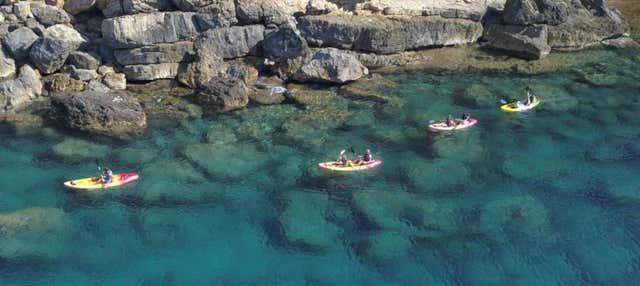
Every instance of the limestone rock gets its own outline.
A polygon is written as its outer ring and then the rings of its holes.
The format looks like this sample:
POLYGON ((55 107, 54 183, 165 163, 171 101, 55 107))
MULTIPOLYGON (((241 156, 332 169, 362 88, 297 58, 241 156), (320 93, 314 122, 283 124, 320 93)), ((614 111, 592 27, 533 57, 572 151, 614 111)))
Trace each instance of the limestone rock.
POLYGON ((139 102, 134 97, 130 96, 125 92, 112 92, 108 93, 100 92, 82 92, 80 93, 59 93, 52 96, 51 101, 53 114, 54 118, 67 127, 73 129, 96 134, 101 134, 109 136, 124 137, 141 134, 147 126, 147 121, 146 116, 139 102))
POLYGON ((84 90, 86 83, 80 80, 73 79, 70 75, 62 73, 58 73, 49 76, 45 78, 44 82, 44 86, 47 91, 55 93, 56 92, 78 92, 84 90))
POLYGON ((43 4, 31 6, 32 13, 37 20, 42 24, 47 27, 52 26, 58 24, 68 24, 72 22, 72 19, 68 13, 62 9, 57 7, 43 4))
POLYGON ((527 59, 532 60, 540 59, 550 54, 551 48, 547 43, 547 26, 542 25, 522 26, 493 25, 488 24, 485 30, 484 38, 488 41, 488 45, 493 48, 505 51, 510 54, 527 59))
POLYGON ((218 111, 229 111, 245 107, 249 103, 248 93, 249 91, 244 81, 235 78, 225 77, 217 77, 208 82, 198 93, 196 97, 196 102, 201 105, 207 107, 211 110, 218 111))
POLYGON ((505 6, 502 21, 507 24, 522 25, 544 24, 548 25, 548 44, 553 49, 580 49, 598 44, 605 39, 623 36, 629 29, 618 10, 608 6, 606 1, 597 1, 587 0, 583 1, 561 0, 543 0, 539 1, 529 0, 508 0, 505 6))
POLYGON ((98 80, 92 80, 86 85, 85 90, 85 91, 92 92, 96 92, 107 93, 111 91, 112 90, 100 81, 98 80))
POLYGON ((61 68, 64 64, 69 54, 77 49, 82 44, 86 41, 77 31, 69 27, 60 24, 47 28, 45 37, 39 39, 32 45, 29 56, 31 60, 41 72, 48 74, 52 73, 61 68))
POLYGON ((130 48, 139 47, 162 43, 171 43, 190 38, 200 33, 195 18, 195 13, 179 12, 157 12, 155 13, 123 16, 104 20, 102 24, 102 33, 106 43, 115 48, 130 48))
POLYGON ((78 80, 85 81, 90 81, 99 77, 99 75, 96 70, 84 69, 80 69, 73 67, 75 66, 70 66, 70 72, 72 77, 78 80))
POLYGON ((73 15, 76 15, 83 12, 88 10, 94 6, 96 2, 96 0, 65 0, 63 6, 64 4, 64 10, 73 15))
POLYGON ((237 16, 241 24, 274 24, 279 25, 288 21, 290 16, 286 13, 284 8, 280 5, 281 3, 277 1, 246 0, 236 0, 237 16))
POLYGON ((179 71, 180 65, 179 63, 164 63, 160 64, 132 65, 124 66, 122 71, 126 76, 127 79, 135 81, 149 81, 161 79, 173 79, 177 76, 179 71))
POLYGON ((308 46, 306 41, 300 34, 298 30, 290 26, 286 25, 279 28, 277 31, 267 34, 262 44, 264 56, 269 59, 277 63, 290 59, 307 56, 306 55, 308 51, 308 46))
POLYGON ((368 69, 365 67, 352 55, 334 48, 324 48, 316 53, 313 57, 311 61, 306 64, 294 75, 294 79, 301 82, 339 83, 344 83, 356 80, 368 74, 368 69))
POLYGON ((212 29, 205 32, 194 43, 196 51, 200 54, 204 53, 219 56, 226 59, 242 57, 248 55, 257 55, 259 52, 259 43, 263 40, 264 28, 262 25, 252 25, 250 26, 237 26, 225 28, 212 29))
POLYGON ((339 15, 332 14, 317 16, 308 16, 299 18, 299 29, 310 45, 324 47, 332 47, 385 54, 396 53, 404 51, 437 46, 445 46, 465 44, 474 42, 482 35, 482 26, 479 22, 462 19, 450 19, 438 17, 416 17, 396 16, 390 17, 339 15))
POLYGON ((126 78, 125 74, 119 73, 109 73, 104 75, 102 82, 104 84, 109 88, 115 90, 122 90, 126 89, 126 78))
POLYGON ((173 0, 173 2, 181 11, 185 11, 192 12, 196 11, 200 8, 210 5, 222 5, 231 6, 234 4, 232 0, 173 0))
POLYGON ((79 69, 97 70, 101 62, 98 56, 95 56, 89 53, 78 51, 71 52, 66 62, 68 65, 72 65, 79 69))
POLYGON ((13 58, 17 60, 21 60, 28 56, 30 49, 32 45, 39 37, 30 29, 26 27, 20 27, 10 33, 5 37, 3 41, 6 48, 9 54, 11 54, 13 58))
POLYGON ((32 18, 33 16, 31 9, 31 7, 30 2, 25 1, 21 1, 16 3, 13 5, 13 13, 18 19, 22 21, 26 21, 28 18, 32 18))
POLYGON ((307 14, 312 15, 317 15, 328 14, 339 10, 338 6, 337 5, 326 0, 310 0, 307 6, 307 14))
POLYGON ((150 13, 160 11, 167 11, 173 8, 171 0, 122 0, 122 5, 123 13, 131 15, 135 14, 144 13, 150 13))
POLYGON ((188 61, 190 61, 194 54, 193 43, 188 41, 166 44, 160 44, 130 49, 115 50, 114 55, 118 63, 122 65, 152 64, 167 63, 178 63, 188 61))
POLYGON ((23 65, 20 69, 20 73, 17 79, 2 81, 0 83, 0 114, 3 113, 19 111, 29 105, 33 99, 42 94, 42 84, 40 80, 40 76, 37 71, 36 71, 28 65, 23 65))
MULTIPOLYGON (((237 24, 238 20, 236 17, 236 9, 234 1, 228 0, 214 0, 213 4, 203 7, 197 9, 196 18, 198 24, 202 30, 205 30, 222 27, 228 27, 237 24)), ((182 1, 184 0, 177 0, 182 1)))
POLYGON ((203 54, 198 56, 196 60, 181 67, 177 77, 179 82, 190 88, 198 88, 206 84, 213 78, 222 74, 227 70, 227 66, 221 58, 214 55, 203 54))
POLYGON ((16 70, 15 63, 14 59, 11 58, 6 55, 2 48, 2 45, 0 45, 0 79, 7 77, 11 77, 11 76, 15 75, 16 70))

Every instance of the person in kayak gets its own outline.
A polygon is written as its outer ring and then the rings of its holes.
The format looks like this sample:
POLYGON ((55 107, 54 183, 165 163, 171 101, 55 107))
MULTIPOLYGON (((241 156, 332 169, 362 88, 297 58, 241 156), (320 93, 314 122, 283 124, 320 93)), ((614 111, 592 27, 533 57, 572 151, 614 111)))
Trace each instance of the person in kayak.
POLYGON ((528 106, 532 104, 535 100, 535 96, 530 92, 530 89, 527 85, 526 89, 527 97, 526 95, 526 100, 524 102, 524 106, 528 106))
POLYGON ((456 125, 456 123, 451 114, 449 114, 445 122, 448 127, 451 127, 456 125))
POLYGON ((110 169, 105 167, 100 177, 100 180, 103 185, 107 185, 108 184, 112 181, 113 177, 113 173, 110 169))
POLYGON ((469 119, 470 119, 470 114, 468 112, 464 112, 462 115, 461 119, 463 124, 467 124, 469 119))
POLYGON ((346 150, 342 150, 340 153, 339 157, 337 161, 337 163, 342 165, 345 166, 348 164, 348 159, 346 155, 346 150))
POLYGON ((373 157, 370 149, 366 149, 365 153, 362 158, 362 160, 364 163, 368 163, 372 161, 373 161, 373 157))

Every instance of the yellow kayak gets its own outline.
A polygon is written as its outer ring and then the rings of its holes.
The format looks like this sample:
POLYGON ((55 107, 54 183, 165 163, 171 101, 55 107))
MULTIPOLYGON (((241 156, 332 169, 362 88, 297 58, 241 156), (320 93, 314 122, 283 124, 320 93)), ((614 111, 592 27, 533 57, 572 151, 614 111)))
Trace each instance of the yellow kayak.
POLYGON ((501 106, 501 110, 505 112, 520 112, 530 110, 534 108, 538 105, 540 104, 540 100, 537 98, 535 98, 531 105, 526 106, 524 105, 519 101, 517 101, 513 103, 505 104, 501 106))
POLYGON ((345 165, 339 163, 334 161, 330 162, 319 163, 318 166, 322 169, 344 172, 363 171, 375 168, 379 166, 382 162, 379 160, 375 159, 367 163, 360 163, 358 164, 352 161, 350 161, 345 165))
POLYGON ((102 184, 99 177, 95 177, 79 179, 70 181, 64 182, 64 186, 70 189, 77 190, 105 189, 110 188, 122 186, 130 183, 135 181, 139 178, 138 174, 132 173, 127 173, 123 174, 114 174, 112 179, 110 183, 106 184, 102 184))

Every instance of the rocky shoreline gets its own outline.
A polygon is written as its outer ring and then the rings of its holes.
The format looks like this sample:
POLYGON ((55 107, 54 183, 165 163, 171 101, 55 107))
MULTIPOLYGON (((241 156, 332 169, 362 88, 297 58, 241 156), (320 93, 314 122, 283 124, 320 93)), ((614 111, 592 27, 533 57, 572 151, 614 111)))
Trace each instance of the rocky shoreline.
POLYGON ((223 112, 243 108, 250 104, 274 104, 305 99, 286 90, 299 89, 294 83, 341 85, 360 80, 373 82, 371 72, 414 67, 419 68, 513 70, 531 73, 553 70, 566 61, 552 51, 576 51, 599 46, 622 47, 637 45, 629 36, 631 31, 619 12, 603 1, 533 0, 482 1, 442 0, 414 0, 401 2, 386 0, 354 1, 298 0, 56 0, 15 2, 7 0, 0 8, 0 119, 22 121, 35 102, 45 102, 46 112, 39 115, 67 128, 89 133, 126 138, 142 133, 147 125, 147 113, 168 113, 143 94, 156 92, 159 85, 144 83, 169 80, 185 96, 170 99, 187 116, 196 116, 205 112, 223 112))

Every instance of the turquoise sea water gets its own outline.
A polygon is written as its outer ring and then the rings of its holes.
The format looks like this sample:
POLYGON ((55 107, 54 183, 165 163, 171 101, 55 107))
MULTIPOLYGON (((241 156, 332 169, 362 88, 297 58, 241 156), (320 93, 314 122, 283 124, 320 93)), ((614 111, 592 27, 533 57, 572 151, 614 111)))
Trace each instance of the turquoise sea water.
POLYGON ((348 99, 336 94, 307 106, 293 104, 258 107, 202 119, 176 120, 153 119, 145 136, 129 143, 63 133, 50 128, 35 130, 2 125, 0 135, 0 285, 635 285, 640 278, 640 59, 637 51, 604 51, 602 63, 577 67, 565 72, 538 75, 417 72, 385 76, 395 84, 379 90, 385 100, 348 99), (71 192, 61 187, 61 181, 97 174, 95 159, 119 172, 139 172, 142 180, 128 187, 101 192, 71 192), (316 163, 335 159, 339 151, 353 146, 358 153, 368 146, 385 163, 369 173, 333 174, 317 170, 316 163), (449 134, 427 134, 426 123, 468 110, 480 122, 473 129, 449 134), (500 113, 498 100, 520 97, 526 84, 543 100, 538 108, 526 114, 500 113))

